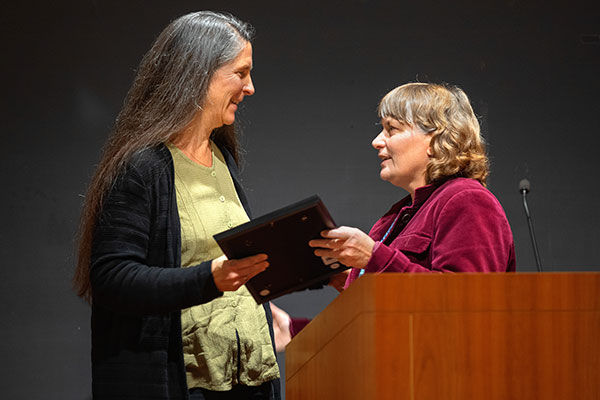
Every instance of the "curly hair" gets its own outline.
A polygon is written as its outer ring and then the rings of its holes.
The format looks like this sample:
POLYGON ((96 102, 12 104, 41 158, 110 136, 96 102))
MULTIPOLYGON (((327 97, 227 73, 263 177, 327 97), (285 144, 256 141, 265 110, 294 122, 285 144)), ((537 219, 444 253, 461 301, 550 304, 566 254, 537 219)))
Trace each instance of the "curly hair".
POLYGON ((431 136, 430 146, 431 154, 426 170, 426 184, 441 182, 451 177, 463 177, 475 179, 485 186, 487 177, 489 173, 489 161, 486 154, 485 143, 480 132, 480 126, 467 96, 464 91, 457 87, 443 84, 421 83, 408 83, 394 89, 384 96, 378 107, 378 113, 381 118, 391 117, 401 122, 420 129, 425 134, 431 136))

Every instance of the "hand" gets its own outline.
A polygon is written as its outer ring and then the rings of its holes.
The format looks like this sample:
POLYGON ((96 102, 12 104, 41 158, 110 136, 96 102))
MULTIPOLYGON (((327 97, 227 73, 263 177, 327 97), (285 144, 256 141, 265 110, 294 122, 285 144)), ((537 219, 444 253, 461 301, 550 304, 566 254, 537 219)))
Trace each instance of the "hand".
POLYGON ((270 302, 271 311, 273 316, 273 325, 275 340, 275 347, 277 352, 281 352, 285 351, 285 348, 291 340, 290 326, 291 320, 289 314, 284 311, 270 302))
POLYGON ((321 231, 321 236, 326 239, 314 239, 309 242, 309 246, 319 248, 313 252, 315 255, 323 257, 331 257, 336 259, 346 266, 358 268, 365 268, 371 256, 375 242, 367 235, 356 228, 343 226, 330 230, 321 231))
POLYGON ((343 291, 344 289, 345 283, 349 274, 350 270, 348 269, 346 270, 341 272, 341 273, 334 275, 331 276, 328 285, 333 287, 339 292, 343 291))
POLYGON ((253 277, 266 269, 269 266, 267 254, 261 254, 236 260, 228 260, 226 256, 222 256, 213 260, 211 266, 211 270, 216 287, 221 291, 235 291, 253 277))

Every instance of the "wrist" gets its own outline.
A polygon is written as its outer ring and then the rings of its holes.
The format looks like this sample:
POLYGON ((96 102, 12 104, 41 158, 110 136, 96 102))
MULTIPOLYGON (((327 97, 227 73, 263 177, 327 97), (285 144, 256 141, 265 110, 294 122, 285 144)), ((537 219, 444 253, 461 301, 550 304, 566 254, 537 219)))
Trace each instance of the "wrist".
POLYGON ((373 246, 371 251, 370 256, 366 261, 365 265, 362 268, 366 270, 368 268, 372 260, 374 259, 375 255, 375 254, 380 247, 381 246, 381 242, 379 241, 374 241, 373 246))

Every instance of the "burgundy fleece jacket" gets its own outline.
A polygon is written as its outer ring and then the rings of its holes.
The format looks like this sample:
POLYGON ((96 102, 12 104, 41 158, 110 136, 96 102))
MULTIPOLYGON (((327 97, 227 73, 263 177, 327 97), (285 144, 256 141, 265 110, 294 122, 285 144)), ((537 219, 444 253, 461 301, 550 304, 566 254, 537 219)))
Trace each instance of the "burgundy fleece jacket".
MULTIPOLYGON (((515 272, 516 266, 514 244, 511 230, 503 209, 494 195, 475 180, 464 178, 455 178, 446 181, 440 185, 428 185, 416 189, 414 203, 409 195, 393 206, 371 229, 369 236, 376 241, 372 255, 365 269, 365 273, 400 272, 416 273, 423 272, 453 273, 460 272, 515 272)), ((311 321, 305 318, 291 318, 290 331, 293 337, 311 321)), ((352 268, 344 288, 346 288, 360 276, 360 269, 352 268)))
MULTIPOLYGON (((516 265, 512 233, 504 211, 495 196, 475 180, 463 178, 453 178, 440 185, 427 185, 416 190, 414 203, 409 195, 397 203, 372 227, 369 236, 376 241, 372 255, 365 269, 366 273, 397 272, 498 272, 515 271, 516 265)), ((347 280, 346 287, 359 277, 360 269, 353 268, 347 280)))

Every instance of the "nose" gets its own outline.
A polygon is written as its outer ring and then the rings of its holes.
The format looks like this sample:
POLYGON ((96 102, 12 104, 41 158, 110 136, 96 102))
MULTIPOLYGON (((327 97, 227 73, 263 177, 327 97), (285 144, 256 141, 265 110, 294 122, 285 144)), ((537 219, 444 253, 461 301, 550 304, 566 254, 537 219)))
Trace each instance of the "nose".
POLYGON ((243 91, 246 96, 250 96, 254 94, 255 92, 255 88, 253 84, 252 78, 251 78, 250 74, 248 74, 247 81, 243 88, 243 91))
POLYGON ((376 149, 377 150, 379 150, 385 146, 384 140, 384 132, 383 130, 373 139, 372 143, 372 147, 376 149))

